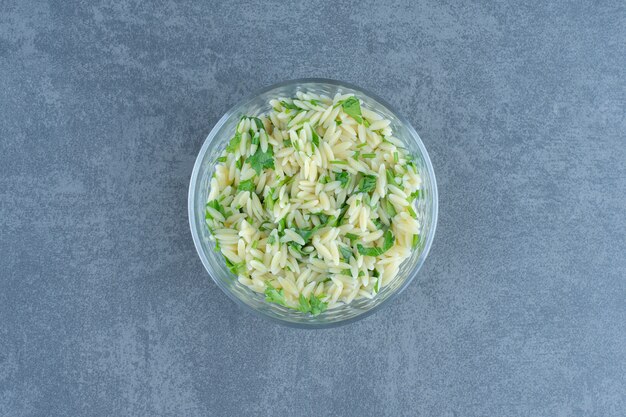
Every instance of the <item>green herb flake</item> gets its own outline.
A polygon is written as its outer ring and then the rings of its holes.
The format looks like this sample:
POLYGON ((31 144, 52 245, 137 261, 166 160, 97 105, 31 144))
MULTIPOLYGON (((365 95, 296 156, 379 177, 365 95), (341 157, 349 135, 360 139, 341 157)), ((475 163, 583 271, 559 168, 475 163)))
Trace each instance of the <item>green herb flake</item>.
POLYGON ((344 203, 339 215, 336 220, 335 224, 335 228, 336 227, 340 226, 342 221, 346 214, 349 207, 348 204, 346 204, 344 203))
POLYGON ((342 256, 346 262, 349 262, 353 255, 353 253, 351 249, 346 246, 342 245, 339 245, 339 250, 342 256))
POLYGON ((309 242, 313 234, 318 230, 326 226, 334 221, 334 216, 329 216, 325 214, 321 213, 316 215, 320 218, 320 223, 319 225, 309 229, 301 229, 297 228, 293 229, 294 232, 301 236, 304 241, 309 242))
POLYGON ((361 157, 366 159, 370 158, 369 159, 377 157, 375 153, 364 153, 366 154, 362 154, 361 157))
POLYGON ((371 207, 371 198, 369 194, 364 194, 362 198, 363 202, 363 204, 371 207))
POLYGON ((371 124, 370 123, 367 119, 363 119, 363 125, 367 128, 369 128, 371 124))
POLYGON ((278 290, 272 286, 269 282, 266 282, 265 296, 266 296, 265 300, 268 302, 275 303, 281 305, 286 306, 286 301, 283 289, 278 290))
POLYGON ((347 237, 351 242, 358 239, 359 237, 357 235, 350 233, 346 233, 345 235, 346 239, 347 237))
POLYGON ((360 155, 360 151, 356 151, 353 155, 353 159, 358 160, 358 159, 360 155))
POLYGON ((326 225, 328 222, 330 216, 327 215, 323 213, 322 213, 317 214, 317 215, 320 221, 320 226, 322 225, 326 225))
POLYGON ((300 294, 298 307, 296 308, 300 311, 304 313, 309 313, 314 316, 318 315, 325 311, 326 311, 328 304, 321 301, 321 299, 312 294, 310 296, 308 300, 304 295, 300 294))
POLYGON ((259 118, 255 117, 251 117, 250 119, 254 121, 258 130, 265 129, 263 122, 259 118))
POLYGON ((302 251, 302 246, 295 242, 291 241, 289 242, 288 243, 289 247, 290 247, 295 251, 302 256, 306 256, 307 254, 302 251))
POLYGON ((237 169, 241 170, 241 169, 243 165, 242 159, 238 159, 235 164, 237 169))
POLYGON ((414 234, 412 240, 412 249, 416 249, 419 244, 419 236, 418 234, 414 234))
POLYGON ((263 203, 268 211, 272 212, 275 204, 275 201, 272 196, 273 196, 274 190, 273 188, 270 188, 268 195, 264 198, 263 203))
POLYGON ((395 152, 394 153, 394 162, 397 163, 399 162, 399 155, 397 151, 395 152))
POLYGON ((302 312, 302 313, 306 313, 310 312, 311 308, 311 306, 309 301, 302 293, 301 295, 300 293, 299 300, 298 310, 302 312))
POLYGON ((414 207, 408 206, 407 209, 411 217, 414 217, 412 218, 417 219, 417 215, 413 208, 414 207))
POLYGON ((319 148, 319 141, 320 139, 317 133, 314 128, 311 128, 312 138, 312 143, 315 147, 319 148))
POLYGON ((342 121, 338 119, 336 121, 335 119, 336 125, 336 126, 340 126, 342 123, 342 121))
POLYGON ((307 242, 311 239, 312 235, 316 230, 317 229, 314 228, 310 229, 295 229, 294 232, 298 234, 305 242, 307 242))
POLYGON ((266 152, 263 152, 260 147, 257 150, 254 155, 250 156, 246 160, 256 172, 259 176, 262 170, 266 168, 274 168, 273 148, 269 145, 266 152))
POLYGON ((416 190, 408 196, 407 200, 410 204, 411 203, 417 198, 420 196, 420 190, 416 190))
POLYGON ((375 257, 380 255, 384 253, 381 248, 375 248, 377 247, 370 248, 366 248, 361 244, 357 244, 357 251, 362 255, 375 257))
POLYGON ((383 205, 384 208, 386 213, 390 219, 394 217, 397 213, 394 206, 393 205, 388 199, 385 199, 383 205))
MULTIPOLYGON (((276 190, 277 192, 282 185, 290 184, 294 177, 292 176, 285 176, 276 186, 276 190)), ((273 197, 276 198, 278 197, 273 197)))
POLYGON ((394 244, 395 240, 395 238, 390 230, 387 230, 384 235, 383 238, 384 239, 383 244, 383 252, 385 252, 391 248, 394 244))
POLYGON ((397 183, 395 178, 395 174, 392 169, 388 168, 386 171, 386 178, 388 183, 394 185, 399 186, 401 185, 397 183))
POLYGON ((343 172, 336 173, 335 176, 335 180, 340 182, 341 183, 341 187, 344 188, 346 187, 350 180, 350 173, 349 173, 345 171, 341 171, 343 172))
POLYGON ((226 152, 229 153, 234 153, 238 148, 240 144, 241 140, 241 135, 238 131, 233 138, 232 137, 230 141, 226 148, 226 152))
POLYGON ((361 110, 360 103, 358 99, 354 97, 350 97, 342 103, 343 111, 350 116, 360 124, 363 122, 361 110))
POLYGON ((387 230, 384 235, 383 247, 379 247, 365 248, 362 244, 357 244, 357 251, 362 255, 375 257, 380 255, 384 253, 392 247, 394 243, 395 238, 390 230, 387 230))
POLYGON ((375 283, 374 286, 374 293, 376 294, 380 291, 380 287, 382 279, 381 278, 377 278, 375 283))
POLYGON ((325 312, 328 306, 328 303, 322 302, 320 298, 317 297, 313 294, 311 294, 309 301, 310 301, 311 309, 311 315, 315 316, 325 312))
POLYGON ((235 263, 231 262, 228 258, 224 257, 225 261, 226 264, 229 270, 235 275, 239 275, 239 271, 245 266, 245 261, 243 261, 239 263, 235 263))
POLYGON ((255 133, 251 131, 251 138, 252 136, 251 143, 253 145, 259 145, 260 141, 260 136, 258 132, 255 133))
POLYGON ((245 191, 254 192, 256 188, 256 187, 253 180, 249 179, 244 181, 240 182, 237 189, 241 191, 245 191))
POLYGON ((300 110, 301 109, 294 104, 286 101, 281 101, 280 104, 286 109, 296 110, 300 110))
POLYGON ((227 157, 225 156, 224 156, 217 158, 216 162, 222 163, 227 161, 227 157))
MULTIPOLYGON (((225 210, 218 200, 212 200, 205 205, 208 207, 210 207, 214 209, 219 212, 226 218, 226 215, 225 210)), ((205 214, 205 218, 209 219, 213 219, 213 217, 207 211, 205 214)))
POLYGON ((376 182, 377 180, 375 176, 371 175, 365 175, 361 180, 359 183, 355 192, 368 193, 374 190, 376 186, 376 182))

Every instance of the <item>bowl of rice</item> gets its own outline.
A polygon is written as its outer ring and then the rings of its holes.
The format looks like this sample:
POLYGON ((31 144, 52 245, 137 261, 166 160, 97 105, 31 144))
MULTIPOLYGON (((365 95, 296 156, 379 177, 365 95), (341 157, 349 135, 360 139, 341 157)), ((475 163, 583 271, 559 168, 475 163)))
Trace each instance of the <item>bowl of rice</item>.
POLYGON ((431 161, 421 139, 408 121, 383 100, 359 87, 330 79, 300 79, 276 84, 242 100, 222 117, 208 135, 195 162, 189 188, 188 213, 194 244, 204 266, 217 285, 238 305, 249 311, 282 324, 306 328, 330 327, 351 322, 371 314, 402 292, 417 275, 427 256, 435 233, 438 208, 437 186, 431 161))

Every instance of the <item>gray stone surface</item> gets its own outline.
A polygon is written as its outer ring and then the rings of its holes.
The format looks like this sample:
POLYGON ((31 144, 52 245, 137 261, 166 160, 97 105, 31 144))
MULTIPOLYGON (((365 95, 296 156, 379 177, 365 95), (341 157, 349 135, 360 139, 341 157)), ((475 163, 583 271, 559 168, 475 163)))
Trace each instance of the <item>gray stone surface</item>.
POLYGON ((3 0, 0 7, 0 416, 310 416, 624 416, 626 405, 626 9, 625 2, 512 1, 455 3, 430 0, 395 2, 287 2, 65 1, 3 0), (332 77, 360 85, 396 104, 413 123, 430 151, 440 185, 440 222, 432 251, 418 279, 390 306, 363 321, 333 330, 307 331, 281 327, 240 311, 210 280, 193 249, 186 213, 187 186, 194 158, 210 128, 227 109, 247 93, 280 80, 305 76, 332 77))

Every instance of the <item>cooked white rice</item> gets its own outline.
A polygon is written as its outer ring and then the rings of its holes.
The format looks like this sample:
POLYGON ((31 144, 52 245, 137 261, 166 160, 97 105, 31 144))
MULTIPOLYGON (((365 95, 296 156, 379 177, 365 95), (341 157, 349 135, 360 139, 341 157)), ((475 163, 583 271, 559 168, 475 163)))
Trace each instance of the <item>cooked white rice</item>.
POLYGON ((266 295, 266 299, 306 313, 318 314, 329 308, 361 298, 372 298, 396 276, 401 264, 419 241, 420 219, 414 211, 412 202, 419 194, 421 180, 416 166, 397 138, 393 137, 389 121, 373 110, 362 107, 360 101, 351 94, 329 97, 299 92, 296 97, 271 100, 272 111, 257 117, 242 117, 234 136, 218 160, 211 182, 206 212, 206 222, 231 271, 237 275, 240 283, 266 295))

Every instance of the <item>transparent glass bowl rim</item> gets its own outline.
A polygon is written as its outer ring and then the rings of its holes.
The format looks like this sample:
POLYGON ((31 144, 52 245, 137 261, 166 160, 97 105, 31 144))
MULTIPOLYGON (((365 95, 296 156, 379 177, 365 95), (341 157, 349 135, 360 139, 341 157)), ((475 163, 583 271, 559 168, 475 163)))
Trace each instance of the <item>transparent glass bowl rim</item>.
POLYGON ((284 81, 268 86, 242 98, 225 113, 213 127, 204 142, 196 158, 190 180, 188 196, 188 215, 191 232, 196 250, 206 271, 221 290, 241 308, 263 318, 286 326, 300 328, 328 328, 340 326, 360 320, 380 310, 383 306, 387 305, 406 289, 416 277, 429 253, 435 235, 438 217, 438 192, 435 174, 429 155, 419 135, 405 116, 396 111, 395 107, 374 93, 363 88, 346 82, 324 78, 303 78, 284 81), (200 180, 199 174, 204 156, 210 144, 215 138, 221 127, 234 113, 241 105, 260 95, 281 87, 304 84, 316 84, 316 83, 348 88, 363 93, 387 108, 405 127, 416 142, 424 160, 426 169, 431 180, 432 196, 430 203, 432 212, 430 230, 427 240, 415 266, 403 284, 393 293, 379 304, 356 316, 335 322, 311 323, 285 321, 275 317, 269 316, 251 307, 239 299, 218 279, 214 277, 212 269, 201 245, 200 236, 194 225, 194 219, 197 214, 195 208, 195 183, 200 180))

